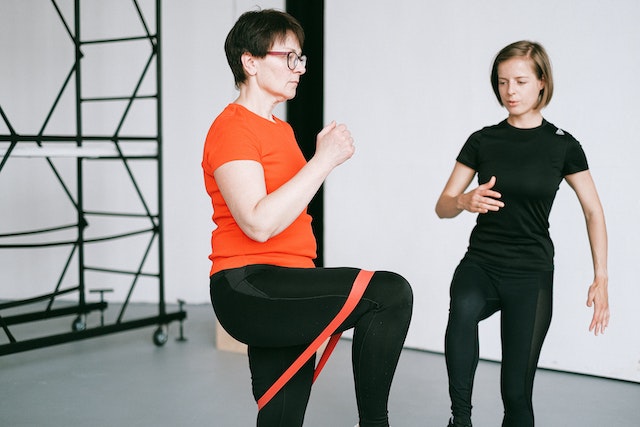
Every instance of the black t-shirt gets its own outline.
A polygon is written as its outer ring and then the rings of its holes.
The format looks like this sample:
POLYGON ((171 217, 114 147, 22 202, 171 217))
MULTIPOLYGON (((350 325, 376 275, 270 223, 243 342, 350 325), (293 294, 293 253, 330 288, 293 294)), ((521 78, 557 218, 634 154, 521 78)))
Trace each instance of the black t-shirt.
POLYGON ((578 141, 565 131, 544 120, 540 127, 529 129, 518 129, 508 124, 506 120, 496 125, 487 127, 472 134, 462 148, 457 161, 477 171, 479 184, 486 183, 494 175, 497 180, 493 189, 501 193, 505 206, 498 211, 478 214, 475 226, 471 234, 466 258, 477 262, 516 269, 547 271, 553 270, 554 247, 549 235, 549 216, 559 185, 565 176, 588 169, 587 159, 578 141))

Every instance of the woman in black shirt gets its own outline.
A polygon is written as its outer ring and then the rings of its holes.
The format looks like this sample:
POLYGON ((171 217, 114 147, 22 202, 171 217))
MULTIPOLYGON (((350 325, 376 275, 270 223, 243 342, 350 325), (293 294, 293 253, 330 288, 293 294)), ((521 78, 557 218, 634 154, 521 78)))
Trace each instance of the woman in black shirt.
POLYGON ((501 310, 502 362, 501 388, 504 407, 503 427, 532 427, 534 423, 532 400, 533 381, 542 345, 551 321, 554 247, 549 235, 549 214, 560 183, 564 178, 575 192, 581 204, 586 221, 594 267, 594 280, 589 288, 587 305, 595 308, 590 328, 596 335, 603 332, 609 321, 607 257, 607 236, 603 210, 581 146, 570 134, 545 120, 540 112, 550 101, 553 91, 553 82, 549 58, 541 45, 527 41, 519 41, 503 48, 495 58, 491 75, 492 86, 499 103, 508 110, 507 120, 473 133, 462 148, 450 177, 436 205, 436 212, 440 218, 453 218, 464 210, 479 214, 470 238, 469 247, 453 276, 449 317, 445 340, 445 350, 453 415, 448 427, 471 426, 471 400, 473 380, 478 360, 478 322, 501 310), (466 191, 477 173, 480 185, 471 191, 466 191))

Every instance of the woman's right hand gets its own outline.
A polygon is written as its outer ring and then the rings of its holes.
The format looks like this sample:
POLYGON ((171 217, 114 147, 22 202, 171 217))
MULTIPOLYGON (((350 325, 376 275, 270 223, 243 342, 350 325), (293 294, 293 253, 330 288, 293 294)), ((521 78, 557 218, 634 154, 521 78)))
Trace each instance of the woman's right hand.
POLYGON ((341 164, 353 156, 355 150, 354 141, 349 130, 345 124, 338 124, 334 121, 323 128, 316 138, 316 152, 314 157, 326 164, 328 168, 332 169, 341 164))
POLYGON ((479 186, 473 190, 459 196, 457 202, 457 207, 473 213, 487 213, 490 211, 497 211, 505 205, 500 199, 501 195, 499 192, 492 190, 496 182, 496 177, 492 176, 488 182, 479 186))

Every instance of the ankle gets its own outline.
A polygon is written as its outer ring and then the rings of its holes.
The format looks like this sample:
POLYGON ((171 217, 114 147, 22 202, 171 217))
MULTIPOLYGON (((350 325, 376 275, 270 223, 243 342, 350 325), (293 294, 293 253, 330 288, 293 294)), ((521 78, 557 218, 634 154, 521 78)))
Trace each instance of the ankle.
POLYGON ((471 421, 470 420, 464 421, 459 418, 456 418, 452 416, 449 421, 448 426, 449 427, 472 427, 471 421))

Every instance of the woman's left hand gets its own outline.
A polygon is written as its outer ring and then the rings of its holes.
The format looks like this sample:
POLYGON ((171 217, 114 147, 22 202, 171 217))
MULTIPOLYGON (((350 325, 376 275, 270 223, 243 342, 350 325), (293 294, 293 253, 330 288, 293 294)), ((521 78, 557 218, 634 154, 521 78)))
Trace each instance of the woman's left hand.
POLYGON ((594 312, 591 324, 590 323, 589 332, 593 331, 596 336, 600 333, 604 333, 605 328, 608 327, 610 317, 610 313, 608 299, 608 282, 606 278, 596 278, 589 288, 588 293, 587 306, 589 307, 594 306, 594 312))

